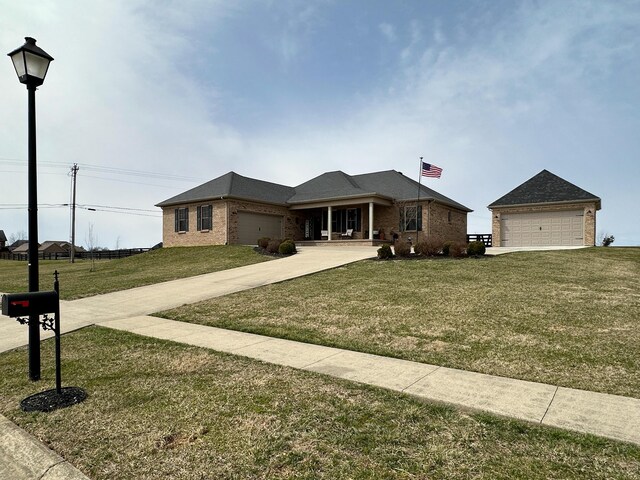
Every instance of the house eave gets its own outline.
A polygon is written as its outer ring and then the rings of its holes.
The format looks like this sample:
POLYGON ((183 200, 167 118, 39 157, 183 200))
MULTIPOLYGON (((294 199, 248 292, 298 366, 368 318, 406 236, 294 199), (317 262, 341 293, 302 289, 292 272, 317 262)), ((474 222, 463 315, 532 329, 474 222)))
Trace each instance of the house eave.
POLYGON ((391 206, 394 200, 393 198, 375 193, 368 193, 366 194, 360 194, 322 198, 293 202, 288 202, 288 205, 291 210, 298 210, 328 206, 334 206, 357 203, 367 203, 372 202, 376 204, 387 206, 391 206))
POLYGON ((164 202, 154 205, 159 208, 172 207, 180 205, 199 203, 208 202, 230 200, 244 201, 285 207, 289 204, 279 202, 275 202, 252 198, 230 195, 223 195, 221 196, 207 197, 191 199, 186 201, 172 202, 168 203, 164 202))

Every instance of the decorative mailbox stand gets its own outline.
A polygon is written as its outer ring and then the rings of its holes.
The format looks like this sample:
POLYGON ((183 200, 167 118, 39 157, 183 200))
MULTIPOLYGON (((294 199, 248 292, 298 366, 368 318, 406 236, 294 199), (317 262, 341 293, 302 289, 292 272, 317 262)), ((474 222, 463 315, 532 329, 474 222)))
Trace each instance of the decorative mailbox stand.
POLYGON ((19 323, 29 325, 34 318, 44 330, 54 331, 55 340, 56 388, 38 393, 21 400, 21 408, 25 411, 41 411, 46 412, 66 407, 82 402, 87 396, 85 391, 77 387, 68 387, 62 388, 61 381, 60 325, 59 289, 58 272, 55 271, 54 291, 7 294, 2 296, 2 314, 16 319, 19 323))

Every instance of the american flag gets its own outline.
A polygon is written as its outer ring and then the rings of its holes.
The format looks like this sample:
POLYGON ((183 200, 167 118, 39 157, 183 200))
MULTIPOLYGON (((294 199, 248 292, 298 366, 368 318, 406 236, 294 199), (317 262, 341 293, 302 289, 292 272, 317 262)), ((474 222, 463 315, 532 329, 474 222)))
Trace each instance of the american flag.
POLYGON ((425 162, 422 162, 422 176, 428 177, 439 178, 441 177, 442 172, 442 168, 436 166, 425 162))

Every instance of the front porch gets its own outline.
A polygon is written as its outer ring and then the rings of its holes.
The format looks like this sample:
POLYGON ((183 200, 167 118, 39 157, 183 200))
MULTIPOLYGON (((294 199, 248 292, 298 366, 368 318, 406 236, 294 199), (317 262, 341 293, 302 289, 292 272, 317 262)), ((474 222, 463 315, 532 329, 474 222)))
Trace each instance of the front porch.
POLYGON ((306 240, 296 241, 297 246, 345 246, 380 246, 386 244, 393 244, 392 240, 366 239, 342 239, 338 240, 306 240))

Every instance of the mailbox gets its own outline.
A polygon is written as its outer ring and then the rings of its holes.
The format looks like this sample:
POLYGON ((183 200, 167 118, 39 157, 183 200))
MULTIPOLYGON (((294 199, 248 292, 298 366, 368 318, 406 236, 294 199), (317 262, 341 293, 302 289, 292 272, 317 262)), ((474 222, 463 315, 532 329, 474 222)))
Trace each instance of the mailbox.
POLYGON ((39 315, 47 313, 53 313, 57 312, 59 304, 59 297, 57 291, 48 291, 46 292, 32 292, 26 293, 6 294, 2 296, 2 314, 13 318, 18 317, 26 317, 32 315, 39 315))

